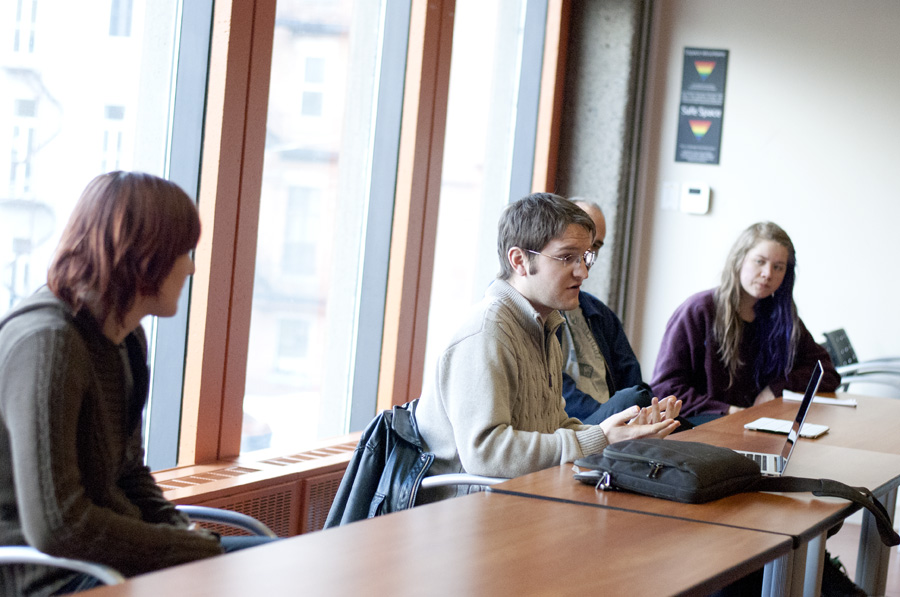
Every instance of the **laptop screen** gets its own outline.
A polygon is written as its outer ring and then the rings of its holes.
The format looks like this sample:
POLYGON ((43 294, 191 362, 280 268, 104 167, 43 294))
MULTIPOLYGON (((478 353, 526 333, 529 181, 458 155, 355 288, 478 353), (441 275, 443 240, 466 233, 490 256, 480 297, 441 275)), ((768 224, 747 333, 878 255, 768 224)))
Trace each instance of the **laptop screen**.
POLYGON ((782 462, 785 466, 799 436, 800 429, 806 417, 815 394, 819 386, 823 373, 822 363, 818 360, 807 386, 804 396, 782 451, 782 462))

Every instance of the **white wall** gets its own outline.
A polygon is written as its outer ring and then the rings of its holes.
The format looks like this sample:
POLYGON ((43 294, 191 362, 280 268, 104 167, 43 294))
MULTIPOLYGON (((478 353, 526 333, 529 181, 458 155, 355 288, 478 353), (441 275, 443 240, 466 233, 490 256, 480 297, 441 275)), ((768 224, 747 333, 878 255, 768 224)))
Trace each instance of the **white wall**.
POLYGON ((655 3, 649 87, 645 113, 640 196, 636 234, 635 284, 631 289, 626 324, 648 381, 651 377, 662 334, 671 312, 691 293, 717 285, 727 252, 741 230, 755 221, 770 219, 781 225, 793 239, 799 259, 794 297, 802 319, 818 341, 824 331, 844 326, 861 359, 887 354, 900 355, 900 231, 900 3, 895 0, 753 0, 664 0, 655 3), (720 165, 687 164, 674 162, 684 46, 729 50, 720 165), (706 215, 691 215, 661 207, 664 184, 703 181, 712 187, 711 211, 706 215))

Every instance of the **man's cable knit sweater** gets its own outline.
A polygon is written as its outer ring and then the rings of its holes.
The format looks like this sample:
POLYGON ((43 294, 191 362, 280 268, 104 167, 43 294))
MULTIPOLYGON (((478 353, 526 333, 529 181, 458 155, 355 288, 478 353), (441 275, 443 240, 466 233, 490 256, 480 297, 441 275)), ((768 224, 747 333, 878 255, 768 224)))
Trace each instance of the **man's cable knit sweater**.
MULTIPOLYGON (((479 475, 510 478, 571 461, 604 450, 608 441, 599 426, 587 426, 566 415, 562 393, 562 355, 555 331, 564 320, 556 310, 544 322, 524 296, 505 281, 495 280, 487 290, 484 299, 474 307, 448 345, 439 356, 434 375, 424 392, 417 411, 418 426, 427 448, 437 456, 428 474, 467 472, 479 475)), ((468 488, 459 488, 458 493, 465 493, 468 488)))

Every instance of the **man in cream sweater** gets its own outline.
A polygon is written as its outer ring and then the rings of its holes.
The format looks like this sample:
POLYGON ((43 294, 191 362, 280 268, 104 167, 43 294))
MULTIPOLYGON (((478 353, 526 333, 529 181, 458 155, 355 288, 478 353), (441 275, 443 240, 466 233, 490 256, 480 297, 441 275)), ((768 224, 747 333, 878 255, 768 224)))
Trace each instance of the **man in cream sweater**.
MULTIPOLYGON (((500 218, 498 244, 501 272, 437 358, 435 372, 427 382, 417 412, 418 427, 428 450, 436 454, 428 475, 464 472, 479 475, 510 478, 571 461, 603 450, 609 443, 635 437, 664 437, 677 428, 680 400, 664 399, 643 410, 635 406, 590 427, 566 415, 562 391, 563 358, 555 330, 564 322, 558 311, 576 309, 581 286, 596 255, 591 249, 596 228, 587 213, 567 199, 547 193, 535 193, 509 205, 500 218)), ((419 501, 430 501, 470 490, 464 487, 423 492, 419 501)))

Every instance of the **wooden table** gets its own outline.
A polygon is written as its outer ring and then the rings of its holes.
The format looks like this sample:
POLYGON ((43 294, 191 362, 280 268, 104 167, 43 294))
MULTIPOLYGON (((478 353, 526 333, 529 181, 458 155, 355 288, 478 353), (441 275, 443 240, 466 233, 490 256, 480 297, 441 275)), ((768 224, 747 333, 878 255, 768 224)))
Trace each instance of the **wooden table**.
MULTIPOLYGON (((826 532, 856 510, 855 506, 844 500, 816 498, 808 493, 744 493, 705 504, 684 504, 627 493, 598 491, 574 480, 572 465, 564 465, 511 480, 492 487, 491 491, 520 495, 525 495, 624 510, 783 534, 790 536, 795 550, 790 561, 780 560, 766 565, 766 588, 776 593, 783 589, 793 593, 818 595, 824 556, 826 532)), ((877 494, 886 495, 895 490, 900 479, 900 454, 859 449, 821 442, 827 435, 817 440, 800 439, 795 448, 787 473, 796 476, 836 479, 853 486, 865 486, 877 494)), ((761 416, 792 418, 800 404, 777 401, 670 436, 671 440, 687 440, 756 451, 779 451, 786 436, 743 430, 743 424, 761 416)), ((888 557, 889 551, 882 543, 873 522, 869 534, 861 542, 861 550, 875 555, 867 558, 861 553, 861 571, 868 565, 871 570, 868 576, 857 575, 857 582, 875 593, 886 576, 887 559, 881 568, 881 551, 888 557)), ((867 417, 880 411, 866 405, 867 417)), ((852 410, 845 407, 829 406, 830 409, 852 410)))
POLYGON ((803 595, 805 586, 810 594, 818 594, 820 583, 826 532, 854 512, 856 508, 843 500, 815 498, 810 494, 743 493, 704 504, 687 504, 622 492, 602 491, 574 480, 572 465, 562 465, 505 482, 491 487, 492 493, 538 497, 626 512, 638 512, 672 519, 687 520, 742 530, 755 530, 789 538, 793 549, 789 556, 765 563, 764 594, 777 595, 803 595))
POLYGON ((704 595, 791 551, 791 541, 787 536, 641 513, 494 493, 478 493, 233 553, 133 578, 123 585, 94 589, 92 596, 156 597, 160 595, 236 597, 251 595, 491 595, 704 595))
MULTIPOLYGON (((895 430, 900 419, 900 400, 889 398, 838 393, 823 395, 857 399, 858 407, 851 407, 812 403, 806 421, 812 423, 829 425, 830 429, 826 434, 816 439, 814 443, 896 454, 900 454, 900 434, 895 430)), ((705 424, 696 428, 741 433, 745 439, 760 433, 743 430, 743 425, 760 417, 769 417, 793 420, 800 403, 778 399, 705 424)))
MULTIPOLYGON (((895 428, 900 418, 900 400, 889 398, 838 393, 823 395, 857 399, 857 407, 812 403, 806 422, 829 425, 830 429, 826 434, 815 439, 800 438, 787 473, 796 476, 832 478, 853 485, 868 487, 882 503, 893 520, 896 502, 900 464, 881 458, 881 454, 900 455, 900 435, 895 428), (833 458, 826 452, 820 457, 809 450, 814 446, 816 451, 826 446, 856 450, 846 453, 850 466, 832 467, 833 458), (869 470, 874 467, 882 467, 881 479, 859 479, 857 468, 869 470), (812 456, 813 463, 803 454, 812 456)), ((720 445, 756 450, 783 437, 743 429, 743 425, 762 416, 793 420, 800 403, 778 399, 702 425, 692 430, 677 434, 673 438, 694 439, 720 445)), ((881 542, 873 517, 867 512, 863 517, 855 581, 870 594, 884 594, 891 549, 881 542)))

